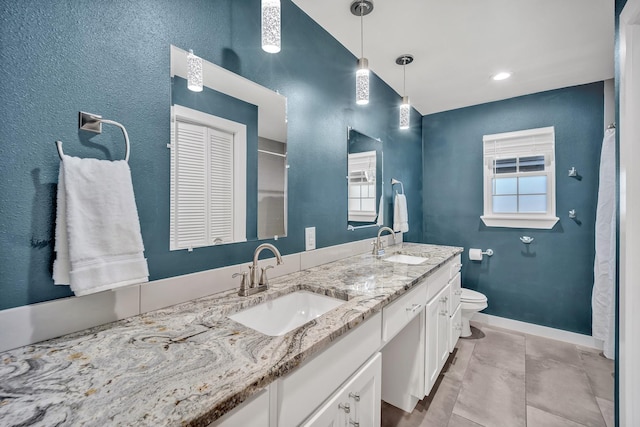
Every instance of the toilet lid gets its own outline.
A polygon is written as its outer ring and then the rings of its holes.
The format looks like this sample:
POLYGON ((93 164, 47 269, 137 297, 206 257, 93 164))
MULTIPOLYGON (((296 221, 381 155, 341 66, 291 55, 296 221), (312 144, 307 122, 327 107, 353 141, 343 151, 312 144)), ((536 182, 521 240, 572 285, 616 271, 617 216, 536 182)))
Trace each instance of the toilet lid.
POLYGON ((461 300, 465 301, 474 302, 485 302, 487 299, 485 295, 479 292, 470 289, 462 288, 461 300))

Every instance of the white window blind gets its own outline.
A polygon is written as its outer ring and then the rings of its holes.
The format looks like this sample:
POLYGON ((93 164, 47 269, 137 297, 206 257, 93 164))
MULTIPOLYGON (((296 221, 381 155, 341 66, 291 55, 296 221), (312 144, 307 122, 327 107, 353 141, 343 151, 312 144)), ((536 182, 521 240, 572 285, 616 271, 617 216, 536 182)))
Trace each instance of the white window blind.
POLYGON ((481 218, 487 226, 551 229, 558 219, 555 215, 555 135, 553 127, 548 127, 493 135, 483 136, 484 194, 484 213, 481 218))
POLYGON ((172 127, 171 162, 171 187, 170 250, 187 249, 246 240, 246 131, 244 125, 236 124, 235 130, 232 122, 180 106, 174 106, 172 127))

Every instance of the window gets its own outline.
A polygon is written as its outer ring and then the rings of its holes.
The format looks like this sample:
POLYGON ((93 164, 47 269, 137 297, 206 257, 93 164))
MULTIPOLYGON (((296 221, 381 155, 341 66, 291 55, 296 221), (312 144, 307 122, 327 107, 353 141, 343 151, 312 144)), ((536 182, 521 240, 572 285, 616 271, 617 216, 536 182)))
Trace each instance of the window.
POLYGON ((376 208, 376 151, 370 151, 366 152, 348 154, 348 220, 352 221, 371 222, 375 220, 377 215, 376 208))
POLYGON ((555 215, 555 139, 553 127, 543 128, 483 136, 484 167, 484 214, 481 218, 486 225, 492 227, 531 228, 551 229, 559 219, 555 215))
POLYGON ((171 183, 170 250, 187 249, 246 240, 246 126, 241 124, 174 104, 172 108, 171 183))

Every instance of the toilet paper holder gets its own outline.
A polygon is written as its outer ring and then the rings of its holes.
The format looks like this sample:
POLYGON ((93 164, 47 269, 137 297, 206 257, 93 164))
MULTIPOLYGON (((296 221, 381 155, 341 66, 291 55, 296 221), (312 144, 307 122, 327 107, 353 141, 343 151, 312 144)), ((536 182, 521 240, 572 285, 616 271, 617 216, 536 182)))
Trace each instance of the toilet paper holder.
POLYGON ((479 249, 471 248, 469 251, 469 259, 473 261, 481 261, 483 255, 486 255, 490 257, 495 253, 492 249, 487 249, 486 251, 482 251, 479 249), (480 251, 479 253, 476 251, 480 251), (475 254, 472 253, 475 252, 475 254), (480 255, 479 257, 477 256, 480 255))

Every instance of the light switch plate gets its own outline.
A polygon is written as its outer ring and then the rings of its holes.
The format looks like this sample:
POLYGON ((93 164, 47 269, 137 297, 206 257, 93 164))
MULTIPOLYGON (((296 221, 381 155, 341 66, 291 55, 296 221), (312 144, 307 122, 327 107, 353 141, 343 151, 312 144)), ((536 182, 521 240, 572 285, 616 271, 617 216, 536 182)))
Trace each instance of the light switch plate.
POLYGON ((315 227, 308 227, 306 228, 305 229, 305 250, 307 251, 316 249, 316 231, 315 227))

